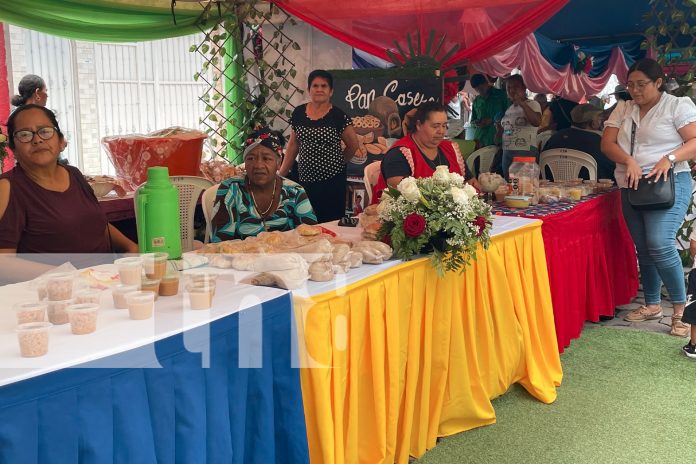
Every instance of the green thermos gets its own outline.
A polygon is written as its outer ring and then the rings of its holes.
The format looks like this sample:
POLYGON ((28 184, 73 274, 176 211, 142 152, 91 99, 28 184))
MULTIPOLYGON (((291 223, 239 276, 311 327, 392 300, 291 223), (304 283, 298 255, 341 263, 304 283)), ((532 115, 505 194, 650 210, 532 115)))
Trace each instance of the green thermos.
POLYGON ((134 199, 135 203, 137 231, 139 248, 141 253, 158 252, 167 252, 170 259, 179 259, 182 253, 181 243, 179 207, 179 194, 177 188, 170 182, 168 167, 149 167, 147 174, 147 181, 136 190, 134 199))

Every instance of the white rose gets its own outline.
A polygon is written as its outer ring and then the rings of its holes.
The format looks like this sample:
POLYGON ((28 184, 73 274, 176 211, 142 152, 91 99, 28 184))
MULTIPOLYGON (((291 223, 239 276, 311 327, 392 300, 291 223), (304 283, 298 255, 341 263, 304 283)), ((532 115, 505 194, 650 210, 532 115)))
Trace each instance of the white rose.
POLYGON ((411 202, 416 202, 420 199, 421 195, 420 191, 416 182, 415 178, 411 177, 407 177, 402 179, 398 185, 397 189, 402 195, 405 199, 411 202))
POLYGON ((466 191, 462 188, 455 187, 451 187, 450 190, 454 202, 459 205, 464 205, 468 203, 470 197, 467 195, 466 191))
POLYGON ((434 173, 432 177, 435 182, 439 184, 446 184, 450 182, 449 170, 447 166, 440 165, 436 168, 434 173))
POLYGON ((468 198, 472 198, 478 194, 475 188, 471 185, 467 183, 467 184, 464 185, 463 189, 466 194, 467 194, 468 198))

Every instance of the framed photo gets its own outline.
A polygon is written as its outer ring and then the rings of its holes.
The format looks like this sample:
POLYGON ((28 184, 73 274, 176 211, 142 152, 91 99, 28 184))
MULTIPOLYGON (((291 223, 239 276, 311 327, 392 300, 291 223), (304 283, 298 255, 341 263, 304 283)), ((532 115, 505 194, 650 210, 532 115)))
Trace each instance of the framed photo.
POLYGON ((352 215, 356 216, 364 210, 367 205, 367 195, 365 189, 354 189, 352 192, 352 215))

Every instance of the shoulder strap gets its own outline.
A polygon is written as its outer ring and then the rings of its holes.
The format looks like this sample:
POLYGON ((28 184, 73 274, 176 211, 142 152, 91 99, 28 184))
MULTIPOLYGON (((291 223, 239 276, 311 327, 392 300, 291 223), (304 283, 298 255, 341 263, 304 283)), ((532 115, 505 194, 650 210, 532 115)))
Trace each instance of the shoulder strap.
POLYGON ((634 147, 637 127, 635 121, 632 121, 631 137, 631 141, 630 156, 634 157, 633 156, 634 152, 634 147))

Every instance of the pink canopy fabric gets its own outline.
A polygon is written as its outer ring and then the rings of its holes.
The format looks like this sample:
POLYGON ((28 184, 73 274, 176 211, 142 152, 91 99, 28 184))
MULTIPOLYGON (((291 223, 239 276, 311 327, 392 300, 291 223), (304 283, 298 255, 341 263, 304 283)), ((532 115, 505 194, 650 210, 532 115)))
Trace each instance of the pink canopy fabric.
POLYGON ((613 48, 607 69, 600 75, 592 79, 585 73, 575 74, 570 64, 559 70, 555 68, 542 56, 534 34, 529 34, 520 42, 493 56, 484 59, 474 64, 474 68, 489 75, 502 76, 506 75, 516 68, 520 70, 528 89, 536 93, 551 93, 573 101, 579 102, 582 98, 597 95, 606 85, 612 74, 616 74, 620 81, 624 83, 628 67, 623 54, 619 48, 613 48))
POLYGON ((448 69, 467 62, 475 62, 493 55, 513 45, 531 33, 564 6, 568 0, 386 0, 379 1, 369 0, 338 1, 322 0, 272 0, 275 4, 291 14, 345 43, 385 60, 390 60, 387 51, 401 56, 400 48, 406 55, 424 54, 430 47, 430 56, 436 50, 435 58, 443 62, 442 69, 448 69), (434 39, 428 48, 428 40, 434 30, 434 39), (411 37, 410 47, 407 34, 411 37))

